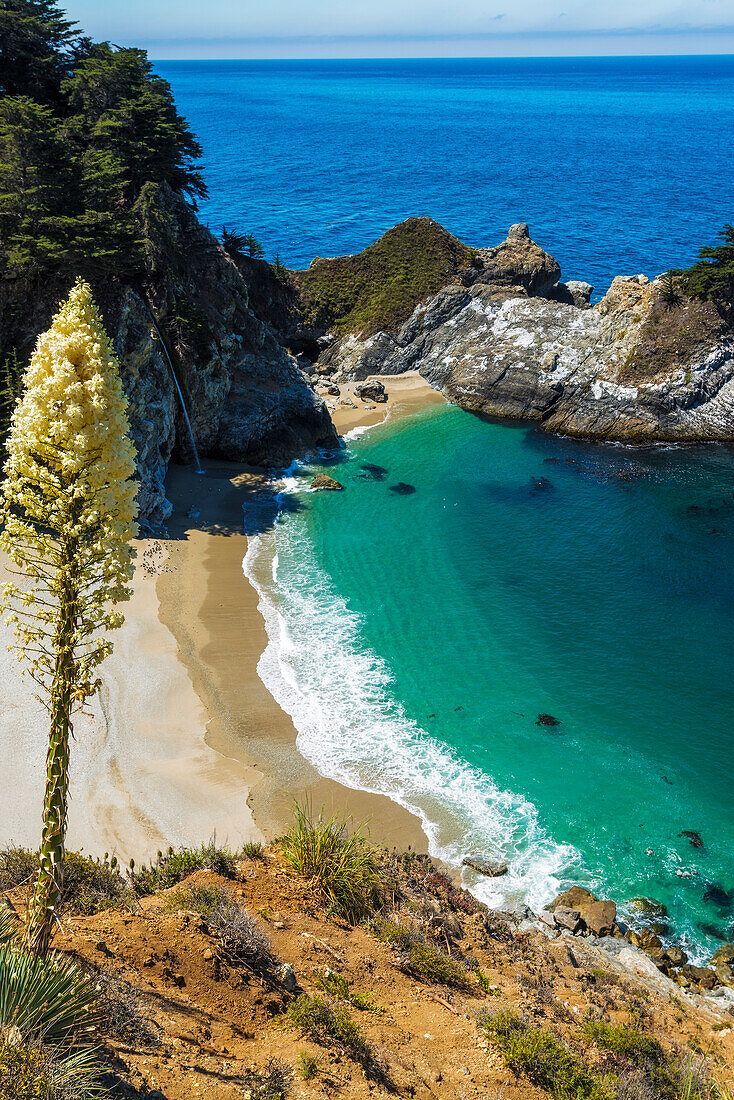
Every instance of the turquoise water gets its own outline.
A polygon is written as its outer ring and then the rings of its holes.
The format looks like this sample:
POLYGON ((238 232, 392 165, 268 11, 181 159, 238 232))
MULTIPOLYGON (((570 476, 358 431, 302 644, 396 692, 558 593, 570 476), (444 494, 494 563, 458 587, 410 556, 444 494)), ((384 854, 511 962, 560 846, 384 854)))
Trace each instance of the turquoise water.
MULTIPOLYGON (((488 901, 524 898, 540 906, 566 881, 585 881, 621 901, 645 892, 669 904, 674 930, 700 952, 734 935, 732 664, 734 653, 734 461, 728 448, 634 450, 569 442, 522 429, 483 422, 452 408, 436 408, 354 439, 336 474, 348 490, 339 495, 303 493, 313 469, 289 482, 282 520, 253 543, 246 567, 261 588, 271 641, 260 667, 265 682, 297 721, 300 748, 325 773, 358 787, 385 791, 421 813, 434 851, 457 863, 471 847, 502 854, 511 862, 506 880, 467 882, 488 901), (384 480, 370 479, 365 462, 386 468, 384 480), (682 830, 700 832, 704 846, 693 848, 682 830), (389 489, 400 481, 416 487, 404 496, 389 489), (559 725, 537 725, 538 714, 554 715, 559 725)), ((287 62, 168 62, 158 64, 203 146, 209 196, 199 212, 209 225, 253 232, 291 267, 307 265, 314 256, 355 252, 410 214, 430 214, 472 245, 499 242, 511 223, 523 219, 570 277, 589 279, 602 294, 616 273, 657 272, 689 263, 732 216, 731 134, 734 130, 734 57, 645 57, 287 62)))
POLYGON ((468 850, 480 849, 509 859, 507 879, 466 881, 490 903, 523 898, 539 906, 566 882, 585 882, 620 901, 645 893, 668 904, 674 932, 702 954, 720 938, 731 938, 734 909, 733 696, 730 669, 734 652, 734 457, 728 447, 636 449, 580 443, 478 419, 455 408, 438 406, 349 440, 349 450, 326 468, 346 486, 344 494, 307 493, 314 466, 287 482, 287 511, 254 555, 277 552, 273 577, 259 576, 270 610, 271 645, 261 668, 267 684, 297 721, 300 748, 322 771, 351 785, 386 792, 423 815, 433 851, 456 864, 468 850), (704 846, 695 849, 681 831, 699 832, 704 846), (540 713, 556 717, 557 726, 537 725, 540 713), (416 488, 403 496, 390 488, 400 482, 416 488))

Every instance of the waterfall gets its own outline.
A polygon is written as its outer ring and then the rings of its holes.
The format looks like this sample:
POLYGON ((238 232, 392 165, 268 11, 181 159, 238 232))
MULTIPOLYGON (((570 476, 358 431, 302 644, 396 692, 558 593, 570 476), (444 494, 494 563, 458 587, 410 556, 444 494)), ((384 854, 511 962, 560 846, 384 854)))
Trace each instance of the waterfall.
POLYGON ((203 474, 204 472, 200 462, 198 451, 194 437, 192 427, 181 386, 180 384, 165 342, 160 332, 154 314, 149 307, 149 312, 154 329, 162 348, 180 400, 180 404, 187 427, 193 453, 197 474, 203 474))

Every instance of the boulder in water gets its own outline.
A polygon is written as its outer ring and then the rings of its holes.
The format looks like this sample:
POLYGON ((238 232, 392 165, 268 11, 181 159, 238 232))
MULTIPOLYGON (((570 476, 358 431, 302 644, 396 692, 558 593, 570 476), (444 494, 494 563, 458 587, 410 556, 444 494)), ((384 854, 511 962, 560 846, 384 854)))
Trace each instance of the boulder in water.
POLYGON ((542 713, 537 715, 536 726, 556 727, 561 724, 559 719, 547 713, 542 713))
POLYGON ((334 491, 343 491, 344 486, 336 480, 325 474, 318 474, 313 480, 311 484, 311 489, 317 490, 334 491))
POLYGON ((480 874, 489 877, 500 877, 508 873, 508 865, 503 861, 497 860, 481 855, 471 855, 465 857, 462 861, 462 865, 472 868, 480 874))
POLYGON ((389 487, 390 491, 402 496, 413 495, 416 491, 416 487, 408 483, 400 482, 389 487))
POLYGON ((684 837, 688 839, 692 847, 696 848, 700 848, 704 846, 703 841, 699 833, 693 830, 684 830, 678 834, 680 837, 684 837))

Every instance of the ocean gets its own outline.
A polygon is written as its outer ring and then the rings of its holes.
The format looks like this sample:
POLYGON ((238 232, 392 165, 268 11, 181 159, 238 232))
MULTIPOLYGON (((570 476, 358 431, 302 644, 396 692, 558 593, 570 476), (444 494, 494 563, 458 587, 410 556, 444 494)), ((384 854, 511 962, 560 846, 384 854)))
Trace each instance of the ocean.
MULTIPOLYGON (((266 684, 297 723, 300 750, 324 773, 355 787, 384 792, 421 815, 433 852, 456 865, 471 851, 508 859, 509 875, 492 881, 464 872, 468 886, 491 904, 545 904, 564 884, 582 882, 622 904, 642 894, 667 904, 672 932, 699 960, 734 933, 734 747, 732 665, 734 646, 734 458, 730 447, 621 447, 558 439, 529 428, 486 422, 450 406, 436 406, 351 437, 343 453, 293 471, 284 483, 281 518, 251 544, 245 569, 260 589, 271 641, 259 667, 266 684), (347 487, 343 494, 308 493, 310 479, 323 465, 347 487), (415 487, 405 495, 392 490, 399 481, 415 487)), ((586 278, 603 294, 615 273, 654 273, 689 262, 732 216, 733 57, 408 62, 159 63, 203 147, 210 194, 199 214, 208 224, 252 232, 290 266, 306 266, 313 256, 356 251, 409 214, 430 214, 471 245, 498 243, 512 222, 526 220, 535 239, 560 261, 565 277, 586 278)))

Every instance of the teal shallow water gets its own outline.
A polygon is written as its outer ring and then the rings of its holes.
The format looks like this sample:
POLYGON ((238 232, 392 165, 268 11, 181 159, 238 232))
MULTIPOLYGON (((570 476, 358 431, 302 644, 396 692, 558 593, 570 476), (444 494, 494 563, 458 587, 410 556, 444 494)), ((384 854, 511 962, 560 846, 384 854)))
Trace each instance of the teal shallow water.
POLYGON ((458 864, 468 849, 502 854, 511 864, 506 880, 466 880, 488 902, 523 898, 539 906, 566 882, 584 881, 620 901, 645 893, 668 904, 673 930, 703 956, 720 938, 731 939, 734 916, 734 773, 731 668, 734 649, 734 455, 728 447, 630 449, 584 444, 477 419, 455 408, 439 406, 352 439, 347 452, 328 468, 347 488, 342 494, 306 493, 314 466, 288 482, 285 513, 259 548, 276 554, 271 576, 258 576, 269 609, 271 646, 262 663, 263 679, 297 721, 300 749, 324 772, 355 786, 384 791, 422 813, 433 851, 458 864), (682 830, 699 832, 704 846, 694 848, 682 830), (558 726, 537 725, 539 713, 555 716, 558 726), (390 488, 401 482, 416 489, 403 495, 390 488))

